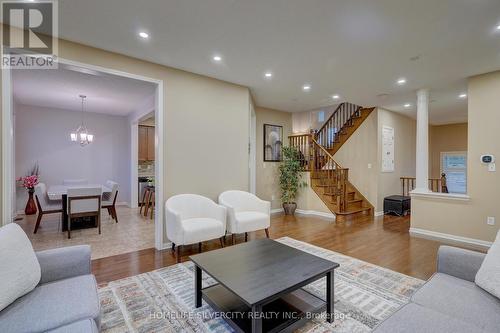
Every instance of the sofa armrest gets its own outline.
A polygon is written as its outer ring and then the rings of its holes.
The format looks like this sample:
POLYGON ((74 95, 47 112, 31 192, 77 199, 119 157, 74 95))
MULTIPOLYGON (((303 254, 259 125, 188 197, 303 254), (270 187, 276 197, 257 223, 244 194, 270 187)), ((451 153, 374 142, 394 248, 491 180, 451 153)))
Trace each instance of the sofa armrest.
POLYGON ((36 252, 36 255, 40 264, 41 270, 41 277, 40 284, 51 282, 87 274, 91 274, 91 253, 90 246, 86 245, 80 245, 36 252))
POLYGON ((476 274, 484 260, 485 254, 478 252, 447 246, 441 246, 438 251, 437 266, 437 272, 447 274, 468 281, 474 282, 476 274))

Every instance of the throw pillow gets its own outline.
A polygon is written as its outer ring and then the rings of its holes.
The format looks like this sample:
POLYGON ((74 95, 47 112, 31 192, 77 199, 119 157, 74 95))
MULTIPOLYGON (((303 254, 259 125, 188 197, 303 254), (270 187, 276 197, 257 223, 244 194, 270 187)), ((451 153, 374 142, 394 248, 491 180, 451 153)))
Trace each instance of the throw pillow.
POLYGON ((30 241, 20 226, 14 223, 10 223, 0 229, 0 311, 4 309, 18 298, 32 291, 39 283, 41 276, 41 268, 30 241))
POLYGON ((475 283, 480 287, 491 294, 500 299, 500 230, 497 235, 495 240, 489 250, 480 268, 476 275, 475 279, 475 283))

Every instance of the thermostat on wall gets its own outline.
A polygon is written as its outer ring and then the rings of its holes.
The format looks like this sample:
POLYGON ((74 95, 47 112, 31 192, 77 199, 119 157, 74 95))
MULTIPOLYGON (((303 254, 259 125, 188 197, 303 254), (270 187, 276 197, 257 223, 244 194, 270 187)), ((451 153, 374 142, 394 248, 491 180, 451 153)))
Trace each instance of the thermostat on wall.
POLYGON ((494 163, 495 161, 495 157, 492 155, 488 154, 486 155, 482 155, 481 158, 481 162, 487 164, 494 163))

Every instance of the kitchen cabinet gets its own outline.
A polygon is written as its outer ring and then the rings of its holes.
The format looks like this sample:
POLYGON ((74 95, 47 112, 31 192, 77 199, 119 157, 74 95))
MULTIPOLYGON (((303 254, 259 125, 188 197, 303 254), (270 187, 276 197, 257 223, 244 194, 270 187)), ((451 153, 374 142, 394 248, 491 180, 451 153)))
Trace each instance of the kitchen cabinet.
POLYGON ((155 161, 155 128, 150 126, 139 126, 138 131, 138 141, 139 139, 138 148, 138 161, 155 161))

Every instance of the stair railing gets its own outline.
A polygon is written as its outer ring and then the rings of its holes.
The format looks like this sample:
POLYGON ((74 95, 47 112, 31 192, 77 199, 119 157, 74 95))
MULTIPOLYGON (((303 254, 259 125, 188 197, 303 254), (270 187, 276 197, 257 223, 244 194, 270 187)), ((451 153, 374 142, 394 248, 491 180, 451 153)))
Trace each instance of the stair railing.
POLYGON ((289 143, 290 147, 294 147, 299 151, 300 155, 300 164, 304 171, 310 171, 310 166, 312 159, 312 151, 311 146, 312 142, 311 140, 312 134, 298 134, 289 136, 289 143))
POLYGON ((322 126, 317 132, 315 136, 316 141, 322 146, 328 149, 332 148, 335 142, 338 138, 342 129, 345 125, 352 124, 354 117, 358 117, 361 115, 361 111, 362 107, 348 102, 345 102, 340 104, 332 114, 325 122, 322 126))
MULTIPOLYGON (((442 172, 441 178, 429 178, 428 183, 430 191, 438 193, 448 193, 446 174, 442 172)), ((415 189, 416 181, 416 177, 400 177, 402 188, 402 196, 409 196, 410 192, 415 189)))
POLYGON ((319 179, 329 185, 326 190, 330 194, 332 194, 340 213, 346 211, 347 207, 347 195, 348 173, 348 169, 343 168, 334 160, 332 155, 320 144, 315 140, 317 139, 311 137, 312 160, 310 165, 311 177, 314 178, 319 179))

